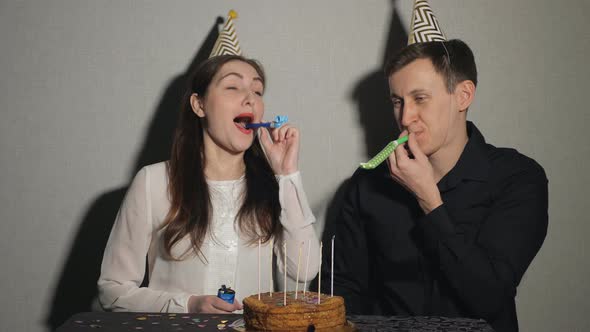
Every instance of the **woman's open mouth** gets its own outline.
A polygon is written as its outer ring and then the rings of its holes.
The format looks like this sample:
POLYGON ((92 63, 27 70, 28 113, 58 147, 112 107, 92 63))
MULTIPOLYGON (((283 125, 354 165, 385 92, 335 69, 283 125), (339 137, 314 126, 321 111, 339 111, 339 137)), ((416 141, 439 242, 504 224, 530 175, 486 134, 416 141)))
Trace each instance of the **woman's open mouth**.
POLYGON ((245 126, 253 121, 253 114, 251 113, 242 113, 233 119, 235 125, 239 130, 245 134, 250 134, 252 133, 252 129, 247 129, 245 126))

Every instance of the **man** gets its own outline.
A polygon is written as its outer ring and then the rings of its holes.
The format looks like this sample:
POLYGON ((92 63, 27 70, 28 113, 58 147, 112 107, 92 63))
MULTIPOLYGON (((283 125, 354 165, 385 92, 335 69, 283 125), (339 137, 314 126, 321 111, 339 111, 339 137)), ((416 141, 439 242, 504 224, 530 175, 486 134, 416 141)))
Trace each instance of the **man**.
MULTIPOLYGON (((403 135, 409 134, 409 141, 395 150, 383 164, 373 170, 358 170, 351 179, 340 216, 326 231, 328 236, 335 235, 334 294, 344 296, 348 314, 413 315, 434 315, 485 319, 497 331, 518 331, 515 304, 516 289, 524 273, 541 246, 546 235, 548 198, 546 174, 536 162, 512 149, 498 148, 486 143, 476 126, 466 120, 467 112, 474 99, 477 82, 477 70, 472 52, 466 44, 458 40, 414 43, 408 46, 386 64, 385 71, 388 79, 395 118, 403 135)), ((330 272, 329 255, 325 255, 323 278, 329 280, 330 272)))

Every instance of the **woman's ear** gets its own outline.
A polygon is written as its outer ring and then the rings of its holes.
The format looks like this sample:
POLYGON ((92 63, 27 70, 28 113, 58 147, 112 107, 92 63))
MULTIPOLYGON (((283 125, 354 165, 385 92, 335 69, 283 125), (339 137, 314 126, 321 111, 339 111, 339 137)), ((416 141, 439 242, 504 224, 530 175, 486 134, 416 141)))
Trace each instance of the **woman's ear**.
POLYGON ((200 97, 195 93, 193 93, 190 97, 190 104, 193 111, 197 116, 201 118, 205 117, 205 113, 203 108, 203 104, 200 97))
POLYGON ((456 99, 458 107, 461 112, 466 111, 474 100, 476 88, 474 83, 470 80, 461 81, 457 86, 455 90, 456 99))

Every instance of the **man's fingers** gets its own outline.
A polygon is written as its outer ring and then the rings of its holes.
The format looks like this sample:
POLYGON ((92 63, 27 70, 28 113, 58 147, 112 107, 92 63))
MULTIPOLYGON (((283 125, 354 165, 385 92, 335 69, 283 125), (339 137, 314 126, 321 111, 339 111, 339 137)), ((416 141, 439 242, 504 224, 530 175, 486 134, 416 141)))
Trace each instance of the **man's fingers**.
POLYGON ((398 167, 402 167, 406 164, 409 159, 409 155, 404 146, 406 143, 403 144, 398 146, 394 151, 395 156, 397 161, 397 165, 398 167))
POLYGON ((398 167, 395 153, 391 153, 387 159, 388 167, 389 165, 390 172, 392 175, 397 174, 399 173, 399 169, 398 167))
POLYGON ((416 159, 423 160, 428 157, 422 152, 422 151, 417 141, 414 132, 409 135, 408 145, 411 152, 416 159))

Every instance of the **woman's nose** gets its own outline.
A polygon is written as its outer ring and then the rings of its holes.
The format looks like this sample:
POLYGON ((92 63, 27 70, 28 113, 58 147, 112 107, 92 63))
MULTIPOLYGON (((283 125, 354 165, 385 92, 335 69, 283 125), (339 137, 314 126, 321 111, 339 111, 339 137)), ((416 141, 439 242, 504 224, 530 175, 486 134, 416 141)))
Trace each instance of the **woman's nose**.
POLYGON ((250 105, 254 104, 255 100, 255 93, 251 91, 247 91, 244 98, 244 104, 250 105))

